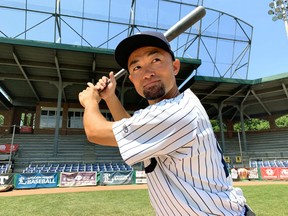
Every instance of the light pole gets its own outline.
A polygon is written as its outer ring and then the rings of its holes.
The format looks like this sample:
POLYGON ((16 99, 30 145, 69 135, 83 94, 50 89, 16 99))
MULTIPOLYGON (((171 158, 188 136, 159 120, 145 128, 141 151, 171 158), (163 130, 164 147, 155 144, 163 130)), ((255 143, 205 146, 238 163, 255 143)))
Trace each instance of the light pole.
POLYGON ((273 2, 269 3, 269 7, 271 8, 268 12, 269 15, 273 15, 272 19, 273 21, 282 20, 284 21, 287 37, 288 39, 288 1, 286 0, 273 0, 273 2))

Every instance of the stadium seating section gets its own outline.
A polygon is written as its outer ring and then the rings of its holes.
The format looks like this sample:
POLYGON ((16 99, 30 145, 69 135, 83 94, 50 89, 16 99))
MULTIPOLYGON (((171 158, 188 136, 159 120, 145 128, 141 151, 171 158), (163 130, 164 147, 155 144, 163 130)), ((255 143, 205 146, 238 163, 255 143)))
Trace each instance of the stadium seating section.
POLYGON ((46 173, 67 172, 81 172, 98 171, 96 172, 105 171, 130 171, 134 169, 130 166, 122 162, 113 162, 111 163, 38 163, 32 163, 27 167, 23 170, 23 173, 46 173))
POLYGON ((261 160, 252 160, 249 162, 249 166, 252 168, 269 167, 287 167, 288 169, 288 160, 263 160, 265 161, 261 160))
MULTIPOLYGON (((54 134, 15 134, 14 143, 19 143, 19 149, 17 154, 13 156, 13 172, 17 173, 54 172, 70 172, 93 171, 118 171, 132 169, 123 161, 118 148, 106 146, 96 145, 87 141, 86 135, 60 135, 57 141, 57 146, 54 145, 55 139, 54 134)), ((288 135, 287 130, 279 130, 275 131, 270 131, 259 133, 246 133, 247 142, 246 151, 242 140, 241 139, 242 149, 242 159, 239 163, 235 158, 239 156, 241 150, 239 146, 239 140, 237 135, 225 139, 224 148, 224 156, 228 156, 231 160, 228 165, 228 168, 235 167, 288 167, 288 144, 287 146, 288 135)), ((10 168, 6 163, 8 163, 7 158, 0 163, 0 174, 9 172, 10 168)), ((11 135, 9 134, 1 137, 0 144, 11 143, 11 135)), ((133 164, 133 170, 143 169, 141 162, 138 167, 133 164)), ((218 139, 222 147, 221 139, 218 138, 218 139)))
POLYGON ((8 173, 10 169, 11 165, 10 166, 7 162, 7 164, 0 164, 0 174, 8 173))

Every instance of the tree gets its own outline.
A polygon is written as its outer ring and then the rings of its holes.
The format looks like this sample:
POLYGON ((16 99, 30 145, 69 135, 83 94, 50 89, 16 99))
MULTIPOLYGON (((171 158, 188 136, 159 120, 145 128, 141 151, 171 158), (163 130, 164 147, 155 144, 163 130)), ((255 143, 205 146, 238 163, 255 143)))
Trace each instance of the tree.
MULTIPOLYGON (((261 119, 255 118, 251 118, 253 119, 245 119, 244 122, 244 130, 247 131, 252 131, 265 130, 270 128, 269 121, 261 119)), ((237 122, 239 123, 235 123, 233 127, 234 127, 234 131, 241 131, 241 122, 237 122)))
POLYGON ((283 115, 285 116, 279 117, 279 118, 275 120, 275 123, 278 128, 281 128, 288 127, 288 115, 283 115))
MULTIPOLYGON (((219 120, 215 120, 214 119, 210 120, 214 133, 215 132, 220 132, 220 124, 219 120)), ((227 127, 226 124, 223 123, 223 130, 226 131, 227 131, 227 127)))
POLYGON ((4 124, 4 116, 2 115, 0 115, 0 126, 3 126, 4 124))

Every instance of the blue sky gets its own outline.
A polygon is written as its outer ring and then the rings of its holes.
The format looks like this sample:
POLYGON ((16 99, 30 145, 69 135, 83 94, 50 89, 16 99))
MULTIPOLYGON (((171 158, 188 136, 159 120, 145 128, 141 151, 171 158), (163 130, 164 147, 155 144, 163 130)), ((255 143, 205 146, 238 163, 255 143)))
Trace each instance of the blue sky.
MULTIPOLYGON (((248 75, 248 79, 255 79, 284 73, 288 73, 288 57, 287 53, 288 47, 288 38, 285 30, 285 26, 283 20, 272 21, 272 16, 267 13, 270 8, 269 4, 273 0, 204 0, 204 6, 224 12, 234 16, 248 23, 253 26, 253 34, 249 68, 248 75)), ((53 32, 46 34, 39 35, 39 29, 43 31, 47 31, 47 29, 54 29, 53 19, 50 19, 49 22, 37 27, 37 31, 30 30, 28 36, 37 35, 37 38, 47 40, 47 38, 52 40, 54 39, 53 32)), ((21 24, 23 29, 23 22, 17 22, 13 24, 14 28, 9 27, 12 26, 6 22, 2 22, 3 27, 1 28, 1 21, 0 24, 0 29, 2 30, 8 35, 14 36, 22 32, 21 27, 16 27, 21 24)), ((54 11, 54 0, 46 0, 40 3, 38 0, 29 0, 31 8, 29 9, 45 9, 54 11)), ((64 11, 72 14, 79 9, 79 4, 82 5, 81 0, 66 0, 62 0, 62 8, 64 11), (69 11, 64 10, 69 8, 69 11)), ((104 11, 95 11, 97 7, 91 6, 92 10, 90 12, 88 3, 94 2, 94 0, 86 0, 87 7, 86 10, 92 14, 105 14, 108 6, 109 1, 106 1, 106 6, 100 7, 104 11)), ((62 36, 63 43, 67 43, 74 44, 73 41, 80 38, 76 35, 72 31, 68 38, 62 36)), ((39 16, 34 19, 29 19, 30 22, 28 27, 34 24, 33 21, 38 22, 46 17, 39 16)), ((112 11, 112 14, 116 13, 122 17, 125 10, 119 12, 119 7, 111 7, 116 11, 112 11)), ((23 14, 13 12, 13 19, 23 19, 23 14), (14 16, 19 15, 18 18, 14 16)), ((96 37, 104 37, 104 34, 98 35, 93 34, 90 39, 101 41, 106 39, 99 39, 96 37)), ((10 0, 16 5, 23 5, 25 1, 21 0, 10 0)), ((193 3, 201 2, 202 1, 190 0, 186 0, 186 2, 193 3)), ((146 13, 151 16, 151 9, 146 13)), ((63 31, 67 30, 63 24, 62 29, 63 31)), ((130 4, 125 4, 126 8, 130 7, 130 4)), ((148 0, 142 0, 138 2, 147 2, 148 0)), ((2 4, 9 1, 2 0, 2 4)), ((104 2, 104 1, 98 0, 97 3, 104 2)), ((171 18, 173 14, 169 14, 170 19, 171 18)), ((162 15, 167 18, 167 14, 162 15)), ((2 13, 7 12, 5 9, 2 13)), ((103 30, 103 32, 107 32, 107 30, 103 30)), ((151 5, 152 0, 149 1, 151 5)))
POLYGON ((272 0, 222 0, 204 0, 204 6, 225 12, 245 21, 253 26, 253 33, 251 53, 248 79, 253 79, 275 75, 283 73, 288 73, 288 38, 285 29, 284 21, 280 20, 274 22, 271 15, 268 15, 268 10, 270 9, 269 4, 272 0))

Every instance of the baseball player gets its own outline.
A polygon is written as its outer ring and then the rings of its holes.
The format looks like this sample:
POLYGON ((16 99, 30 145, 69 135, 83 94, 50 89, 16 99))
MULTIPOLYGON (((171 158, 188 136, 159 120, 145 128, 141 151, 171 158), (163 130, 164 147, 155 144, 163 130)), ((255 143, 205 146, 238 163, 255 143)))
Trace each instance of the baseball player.
POLYGON ((147 175, 147 181, 151 203, 157 215, 169 216, 174 215, 247 215, 246 201, 240 188, 233 188, 231 179, 216 140, 207 114, 200 102, 189 88, 180 94, 177 86, 175 77, 178 73, 180 68, 180 61, 176 59, 167 40, 161 32, 142 32, 129 37, 120 42, 115 51, 115 57, 118 64, 129 72, 129 78, 135 87, 136 92, 149 102, 148 108, 136 111, 131 117, 126 111, 115 94, 116 82, 112 71, 109 75, 110 83, 107 77, 100 79, 96 85, 88 82, 88 87, 79 94, 79 100, 84 109, 84 128, 89 141, 99 144, 113 146, 118 146, 123 159, 129 166, 144 160, 145 171, 147 175), (114 122, 107 121, 102 115, 98 105, 102 98, 105 101, 113 116, 114 122))

